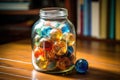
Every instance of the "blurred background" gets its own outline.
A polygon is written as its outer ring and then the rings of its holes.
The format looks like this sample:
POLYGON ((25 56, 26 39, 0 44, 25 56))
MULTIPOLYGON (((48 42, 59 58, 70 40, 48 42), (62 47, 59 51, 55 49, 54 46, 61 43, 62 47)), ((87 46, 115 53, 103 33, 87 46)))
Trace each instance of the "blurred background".
POLYGON ((39 11, 41 8, 50 7, 60 7, 67 8, 69 11, 69 19, 74 23, 72 24, 76 25, 76 2, 78 1, 70 0, 0 0, 0 44, 2 44, 12 41, 20 39, 30 38, 31 36, 31 30, 32 26, 36 21, 37 20, 39 19, 39 11))
POLYGON ((120 43, 120 1, 118 0, 0 0, 0 44, 15 40, 27 38, 30 38, 31 34, 31 30, 32 26, 35 22, 35 21, 39 19, 39 11, 41 8, 50 7, 60 7, 67 8, 68 10, 68 17, 70 20, 75 26, 77 37, 77 39, 86 40, 90 40, 95 41, 93 40, 100 42, 100 41, 104 42, 113 43, 120 43))

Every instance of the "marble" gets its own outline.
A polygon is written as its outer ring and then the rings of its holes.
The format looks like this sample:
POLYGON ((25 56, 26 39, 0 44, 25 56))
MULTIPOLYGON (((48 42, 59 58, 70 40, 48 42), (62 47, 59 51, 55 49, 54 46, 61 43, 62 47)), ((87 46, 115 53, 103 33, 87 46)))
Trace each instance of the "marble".
POLYGON ((70 27, 68 23, 64 23, 66 24, 62 24, 58 27, 62 30, 62 33, 66 33, 65 32, 67 33, 70 32, 70 27))
POLYGON ((51 26, 55 28, 58 28, 60 25, 60 23, 58 22, 51 22, 51 26))
POLYGON ((45 54, 43 49, 41 48, 36 47, 34 51, 34 55, 37 59, 39 56, 43 56, 45 54))
POLYGON ((71 62, 69 58, 65 57, 61 58, 61 59, 57 61, 57 66, 60 70, 64 70, 70 67, 71 66, 71 62))
POLYGON ((50 32, 50 39, 54 41, 59 41, 62 37, 62 31, 59 29, 53 28, 50 32))
POLYGON ((52 49, 53 44, 51 40, 47 38, 41 38, 39 42, 39 47, 47 51, 53 50, 52 49))
POLYGON ((87 60, 83 59, 78 59, 75 64, 75 68, 78 73, 86 73, 88 70, 88 64, 87 60))
POLYGON ((43 26, 41 29, 41 33, 42 37, 48 37, 50 35, 50 31, 53 29, 49 26, 43 26))
POLYGON ((75 40, 75 35, 71 33, 64 33, 62 37, 62 39, 66 41, 68 45, 68 46, 72 46, 75 42, 76 38, 75 40))
POLYGON ((67 46, 66 42, 62 41, 57 41, 59 42, 55 42, 55 44, 53 46, 53 53, 56 53, 54 54, 61 56, 59 55, 63 55, 66 54, 67 50, 67 46))

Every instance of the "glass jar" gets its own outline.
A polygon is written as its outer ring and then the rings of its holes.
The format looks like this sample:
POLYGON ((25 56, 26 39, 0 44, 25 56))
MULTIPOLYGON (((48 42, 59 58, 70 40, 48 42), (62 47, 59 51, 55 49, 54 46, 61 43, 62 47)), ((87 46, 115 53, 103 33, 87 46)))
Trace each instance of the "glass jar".
POLYGON ((35 69, 35 70, 48 73, 62 73, 70 71, 74 68, 75 58, 76 41, 76 37, 75 30, 73 24, 69 21, 67 17, 68 15, 67 9, 63 8, 44 8, 40 10, 40 19, 33 25, 32 32, 32 62, 35 69))

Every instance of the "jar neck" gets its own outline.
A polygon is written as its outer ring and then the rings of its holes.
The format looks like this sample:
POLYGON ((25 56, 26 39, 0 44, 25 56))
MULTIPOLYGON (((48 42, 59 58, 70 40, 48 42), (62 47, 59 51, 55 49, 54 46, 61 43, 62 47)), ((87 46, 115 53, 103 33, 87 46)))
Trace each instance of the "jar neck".
POLYGON ((42 8, 40 11, 40 18, 45 19, 67 19, 68 14, 67 9, 63 8, 59 8, 55 7, 57 8, 54 7, 52 8, 42 8))

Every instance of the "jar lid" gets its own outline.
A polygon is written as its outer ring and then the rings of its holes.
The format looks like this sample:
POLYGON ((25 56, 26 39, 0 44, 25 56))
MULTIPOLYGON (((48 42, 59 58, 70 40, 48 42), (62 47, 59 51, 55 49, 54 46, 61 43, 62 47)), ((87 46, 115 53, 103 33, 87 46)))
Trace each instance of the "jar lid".
POLYGON ((40 9, 40 17, 43 18, 60 18, 67 17, 68 16, 68 12, 67 9, 63 8, 53 7, 49 8, 44 8, 40 9))

